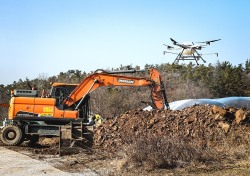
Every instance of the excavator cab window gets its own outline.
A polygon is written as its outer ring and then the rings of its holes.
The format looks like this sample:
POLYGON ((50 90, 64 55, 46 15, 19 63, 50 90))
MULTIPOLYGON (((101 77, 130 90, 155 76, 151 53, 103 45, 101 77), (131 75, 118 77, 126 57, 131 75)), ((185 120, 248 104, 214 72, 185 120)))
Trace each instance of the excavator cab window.
POLYGON ((61 95, 59 94, 65 93, 69 94, 78 86, 76 85, 64 85, 60 86, 53 86, 50 93, 50 97, 55 98, 59 96, 61 95))
POLYGON ((60 109, 62 109, 62 105, 61 107, 63 101, 77 86, 77 84, 61 84, 63 85, 59 85, 53 86, 50 92, 50 96, 51 98, 55 98, 56 100, 56 106, 60 109))
POLYGON ((56 99, 56 106, 59 107, 62 103, 65 98, 69 95, 67 91, 68 90, 63 87, 56 87, 55 90, 54 97, 52 97, 56 99))

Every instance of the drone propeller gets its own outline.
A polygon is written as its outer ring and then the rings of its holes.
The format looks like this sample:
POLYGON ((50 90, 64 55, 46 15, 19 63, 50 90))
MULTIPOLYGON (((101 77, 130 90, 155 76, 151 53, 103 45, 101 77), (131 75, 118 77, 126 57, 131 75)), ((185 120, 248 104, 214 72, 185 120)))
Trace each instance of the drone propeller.
POLYGON ((171 38, 170 39, 175 46, 178 42, 171 38))
POLYGON ((210 43, 215 42, 220 40, 222 39, 215 39, 217 40, 213 40, 201 42, 196 42, 199 43, 204 43, 208 45, 210 45, 210 43))
POLYGON ((163 45, 167 47, 167 49, 171 50, 172 49, 176 49, 174 47, 164 44, 163 45))
POLYGON ((173 45, 176 45, 184 49, 190 48, 190 45, 181 44, 174 40, 175 39, 170 38, 171 42, 172 40, 173 45))

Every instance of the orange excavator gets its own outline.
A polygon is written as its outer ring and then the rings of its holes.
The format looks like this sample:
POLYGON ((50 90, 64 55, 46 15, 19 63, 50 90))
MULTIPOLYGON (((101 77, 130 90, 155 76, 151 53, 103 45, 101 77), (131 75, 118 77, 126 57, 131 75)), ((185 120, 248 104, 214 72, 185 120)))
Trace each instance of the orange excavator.
POLYGON ((8 117, 3 122, 3 126, 1 132, 1 139, 4 144, 9 146, 21 144, 24 140, 36 141, 40 135, 49 137, 54 136, 60 136, 60 138, 68 138, 78 140, 84 140, 84 135, 89 133, 90 126, 88 122, 89 112, 90 93, 96 89, 103 86, 148 86, 151 90, 152 107, 155 109, 161 109, 168 108, 168 104, 164 86, 161 76, 157 70, 151 68, 149 71, 150 75, 149 78, 141 77, 126 76, 120 74, 139 72, 136 70, 116 71, 110 72, 98 70, 84 79, 80 84, 76 84, 54 83, 51 90, 50 94, 46 96, 38 97, 37 90, 14 90, 14 94, 10 101, 8 113, 8 117))

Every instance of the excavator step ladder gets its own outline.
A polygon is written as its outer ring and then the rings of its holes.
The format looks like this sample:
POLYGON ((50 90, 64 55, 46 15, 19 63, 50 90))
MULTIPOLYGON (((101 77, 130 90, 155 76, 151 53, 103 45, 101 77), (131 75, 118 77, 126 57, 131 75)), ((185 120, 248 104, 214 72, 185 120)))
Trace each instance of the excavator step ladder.
POLYGON ((59 154, 61 157, 61 149, 66 148, 72 148, 76 146, 83 148, 89 148, 92 146, 93 142, 93 126, 90 125, 82 122, 71 122, 70 124, 63 126, 60 127, 59 142, 59 154))

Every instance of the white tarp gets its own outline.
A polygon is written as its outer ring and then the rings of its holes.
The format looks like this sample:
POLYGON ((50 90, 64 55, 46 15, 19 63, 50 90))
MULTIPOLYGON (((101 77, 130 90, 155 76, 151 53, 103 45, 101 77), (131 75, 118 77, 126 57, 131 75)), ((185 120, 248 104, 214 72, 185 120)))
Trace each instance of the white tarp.
POLYGON ((181 110, 187 107, 190 107, 194 105, 205 105, 203 104, 222 106, 220 107, 225 107, 229 106, 237 108, 245 108, 249 109, 250 107, 250 97, 226 97, 226 98, 208 99, 192 99, 182 100, 176 101, 169 103, 171 111, 172 110, 181 110))
MULTIPOLYGON (((250 97, 226 97, 226 98, 208 99, 190 99, 180 100, 169 103, 170 109, 173 110, 181 110, 187 107, 190 107, 196 105, 215 105, 223 107, 229 107, 227 106, 238 108, 245 108, 250 109, 250 97)), ((149 106, 149 107, 144 108, 144 110, 152 110, 152 107, 149 106)))
POLYGON ((196 105, 204 105, 208 104, 211 105, 215 105, 223 107, 223 103, 221 103, 212 99, 188 99, 186 100, 182 100, 176 101, 169 103, 170 109, 173 110, 181 110, 187 107, 190 107, 196 105))

